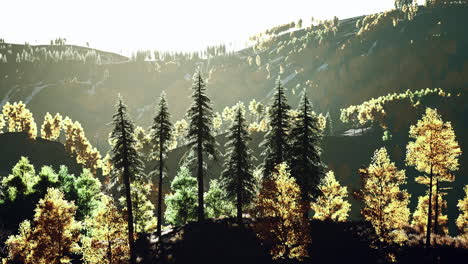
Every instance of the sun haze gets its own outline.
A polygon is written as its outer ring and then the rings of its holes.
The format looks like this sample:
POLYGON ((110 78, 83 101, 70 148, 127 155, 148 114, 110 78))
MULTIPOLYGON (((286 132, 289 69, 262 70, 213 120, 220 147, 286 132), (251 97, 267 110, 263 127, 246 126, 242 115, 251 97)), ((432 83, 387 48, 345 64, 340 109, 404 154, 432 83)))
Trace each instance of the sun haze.
POLYGON ((262 1, 241 0, 235 1, 203 0, 198 1, 176 0, 167 1, 127 0, 100 1, 86 0, 78 1, 50 0, 38 1, 16 0, 4 2, 0 24, 9 26, 2 27, 1 37, 10 42, 16 43, 45 44, 58 37, 66 38, 69 44, 85 45, 89 43, 91 47, 127 54, 139 49, 182 51, 191 51, 204 49, 208 45, 214 45, 224 43, 233 49, 243 47, 249 36, 256 34, 277 25, 303 19, 305 25, 309 24, 312 16, 317 19, 329 19, 335 16, 342 18, 374 13, 393 8, 393 0, 384 1, 358 0, 354 1, 340 0, 303 0, 281 1, 276 0, 262 1))

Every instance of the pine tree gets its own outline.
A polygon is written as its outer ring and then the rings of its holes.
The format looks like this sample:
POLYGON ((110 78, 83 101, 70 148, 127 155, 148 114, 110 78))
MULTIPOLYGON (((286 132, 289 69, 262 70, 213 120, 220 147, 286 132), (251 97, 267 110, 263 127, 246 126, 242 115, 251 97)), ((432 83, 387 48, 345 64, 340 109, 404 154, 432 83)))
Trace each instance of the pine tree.
POLYGON ((301 189, 302 199, 305 202, 309 202, 311 197, 317 197, 319 193, 318 186, 324 175, 324 169, 325 165, 322 162, 320 156, 322 151, 319 145, 319 143, 322 137, 322 133, 318 124, 318 118, 313 115, 305 90, 297 116, 293 121, 293 125, 290 136, 291 140, 291 147, 289 153, 289 159, 291 174, 296 180, 301 189))
POLYGON ((457 206, 459 209, 460 213, 456 221, 456 224, 459 230, 460 236, 461 237, 465 237, 463 238, 468 239, 468 186, 467 184, 464 188, 465 196, 464 198, 459 200, 457 206))
POLYGON ((255 180, 252 173, 252 152, 246 143, 251 140, 248 134, 242 109, 238 106, 233 124, 229 131, 227 138, 225 159, 224 170, 221 176, 221 181, 223 188, 226 192, 227 196, 231 201, 235 201, 237 210, 237 218, 240 225, 242 222, 242 209, 251 202, 254 196, 255 180))
POLYGON ((200 72, 198 72, 194 78, 192 99, 193 97, 194 102, 188 110, 187 114, 190 120, 190 123, 187 136, 188 140, 188 144, 191 148, 191 153, 189 156, 189 164, 196 161, 198 189, 198 208, 197 213, 199 222, 203 222, 205 213, 204 212, 204 169, 206 165, 204 159, 204 155, 216 158, 215 139, 212 133, 212 127, 213 111, 210 105, 210 100, 206 94, 206 88, 200 72))
POLYGON ((363 183, 363 187, 357 195, 364 201, 364 208, 360 211, 364 218, 372 224, 381 242, 388 243, 400 243, 407 239, 401 230, 404 226, 408 224, 410 211, 408 207, 410 195, 405 190, 401 190, 400 186, 406 183, 405 170, 398 170, 394 163, 390 161, 390 159, 385 148, 381 148, 375 151, 372 161, 368 168, 359 170, 363 183))
POLYGON ((288 111, 290 110, 290 106, 288 105, 280 79, 278 78, 275 96, 269 112, 270 130, 265 135, 264 141, 262 142, 260 146, 265 148, 264 152, 261 154, 265 156, 263 167, 263 172, 264 178, 269 178, 274 170, 276 165, 286 161, 288 150, 288 134, 290 125, 288 111))
POLYGON ((32 213, 39 198, 36 193, 36 186, 40 179, 36 174, 34 167, 26 157, 22 157, 13 168, 11 174, 2 179, 0 189, 0 212, 1 222, 5 224, 8 228, 16 229, 23 220, 32 218, 32 213), (14 210, 14 214, 10 213, 14 210))
POLYGON ((342 187, 336 179, 333 171, 329 171, 324 178, 318 188, 322 194, 315 201, 311 203, 311 208, 314 212, 313 219, 337 221, 342 222, 347 220, 351 206, 349 202, 345 200, 348 195, 347 187, 342 187))
POLYGON ((162 189, 164 169, 165 167, 164 162, 172 135, 172 125, 170 122, 170 115, 168 109, 166 100, 166 96, 164 92, 162 92, 160 98, 159 104, 158 111, 156 115, 153 120, 153 124, 152 128, 154 132, 151 139, 154 145, 157 149, 157 153, 158 161, 159 172, 158 179, 158 195, 157 218, 157 234, 159 238, 161 236, 162 222, 162 189))
POLYGON ((38 175, 39 179, 37 183, 34 187, 36 194, 39 198, 38 200, 43 197, 44 197, 47 192, 48 188, 57 188, 59 187, 59 183, 58 174, 56 174, 52 167, 48 166, 43 166, 41 169, 40 173, 38 175))
POLYGON ((121 172, 122 177, 125 188, 126 205, 127 213, 128 235, 128 239, 130 251, 130 263, 135 264, 134 229, 131 195, 131 183, 135 178, 140 176, 143 165, 135 148, 136 141, 134 137, 134 125, 131 121, 127 112, 127 107, 124 103, 122 97, 119 95, 116 112, 113 116, 113 122, 114 128, 111 134, 111 139, 114 141, 112 161, 115 169, 121 172))
POLYGON ((123 215, 120 214, 111 197, 103 195, 94 214, 85 221, 85 226, 88 234, 82 240, 82 245, 83 259, 86 264, 127 264, 129 260, 129 246, 126 242, 127 238, 127 228, 126 221, 123 215))
MULTIPOLYGON (((442 181, 453 181, 454 179, 452 172, 458 170, 459 165, 458 158, 461 154, 460 147, 455 139, 455 135, 450 122, 443 122, 436 109, 427 108, 424 116, 416 124, 410 127, 409 137, 416 140, 408 142, 407 149, 406 162, 408 166, 414 166, 416 170, 424 173, 428 176, 418 177, 416 180, 421 183, 428 185, 428 206, 426 236, 426 247, 429 251, 431 237, 432 207, 433 196, 432 198, 433 187, 435 184, 435 210, 438 211, 439 201, 439 183, 442 181)), ((434 231, 438 233, 438 214, 436 214, 435 219, 434 231)))
POLYGON ((9 260, 13 263, 36 264, 55 264, 70 263, 72 254, 79 252, 78 242, 80 237, 80 230, 81 226, 79 222, 75 222, 74 217, 76 209, 75 205, 71 202, 64 200, 64 194, 57 189, 50 188, 44 198, 39 201, 35 211, 33 226, 27 221, 22 224, 20 228, 20 234, 16 236, 12 236, 6 241, 9 251, 9 260))
POLYGON ((291 260, 296 259, 301 260, 308 256, 308 248, 311 241, 308 222, 304 217, 305 208, 301 201, 300 187, 296 184, 294 178, 290 176, 285 163, 278 164, 275 171, 271 177, 263 181, 262 188, 256 200, 255 211, 256 217, 266 219, 258 223, 257 229, 259 236, 263 239, 272 239, 273 246, 270 252, 274 259, 280 259, 291 260))
POLYGON ((87 216, 91 215, 92 213, 97 207, 100 199, 101 193, 100 189, 101 185, 100 181, 92 175, 89 169, 84 169, 80 175, 75 182, 75 187, 77 194, 76 204, 77 206, 77 219, 80 220, 84 219, 87 216))
POLYGON ((195 221, 197 214, 197 190, 196 192, 197 180, 193 177, 187 167, 181 167, 180 170, 171 183, 171 187, 172 193, 165 196, 166 209, 165 214, 166 222, 174 226, 180 226, 185 224, 190 221, 195 221))

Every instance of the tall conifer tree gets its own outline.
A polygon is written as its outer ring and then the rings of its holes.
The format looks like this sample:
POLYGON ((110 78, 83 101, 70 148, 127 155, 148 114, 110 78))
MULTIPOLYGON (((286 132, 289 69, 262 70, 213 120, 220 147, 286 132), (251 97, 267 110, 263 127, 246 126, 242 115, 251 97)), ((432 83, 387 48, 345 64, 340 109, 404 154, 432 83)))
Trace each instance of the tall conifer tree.
POLYGON ((157 220, 157 234, 160 238, 161 234, 162 216, 162 185, 164 169, 164 159, 168 149, 171 138, 172 126, 170 122, 170 116, 167 105, 165 93, 162 91, 160 98, 159 104, 158 111, 156 115, 153 120, 153 124, 152 128, 154 132, 152 136, 152 140, 157 151, 159 173, 158 188, 158 197, 157 220))
POLYGON ((130 185, 133 180, 140 175, 143 165, 143 164, 135 148, 136 141, 134 137, 134 126, 127 112, 127 107, 124 103, 122 97, 119 95, 118 101, 116 106, 117 110, 113 117, 113 122, 114 128, 111 134, 111 139, 113 142, 113 152, 112 161, 116 170, 121 174, 125 189, 126 204, 127 210, 128 238, 130 250, 130 264, 136 264, 135 260, 134 233, 133 216, 131 196, 131 189, 130 185))
POLYGON ((194 101, 188 110, 187 114, 190 121, 187 137, 188 139, 188 144, 191 148, 188 161, 191 165, 196 165, 192 162, 196 162, 198 189, 198 208, 197 213, 199 223, 204 220, 204 178, 204 168, 205 164, 204 159, 204 155, 215 158, 216 154, 215 146, 216 144, 212 131, 213 110, 211 106, 211 102, 206 93, 206 86, 203 80, 200 71, 194 77, 192 89, 193 91, 192 97, 194 101))
POLYGON ((251 160, 252 158, 251 151, 247 145, 247 143, 250 139, 247 129, 246 121, 242 112, 242 108, 238 105, 236 110, 235 117, 233 124, 229 130, 228 141, 226 144, 226 159, 224 165, 225 169, 221 174, 223 187, 226 191, 228 198, 236 202, 237 212, 237 218, 240 225, 242 221, 242 208, 252 200, 255 190, 255 180, 252 173, 252 165, 251 160))
POLYGON ((278 77, 276 91, 273 102, 270 108, 269 117, 269 121, 270 129, 265 135, 264 141, 260 145, 266 148, 262 154, 265 156, 263 168, 263 174, 264 178, 269 178, 275 169, 275 166, 285 161, 288 150, 288 146, 287 141, 290 124, 288 111, 290 110, 290 106, 287 104, 287 100, 285 96, 284 89, 281 84, 281 81, 278 77))
POLYGON ((322 151, 319 145, 322 135, 318 122, 318 118, 311 112, 311 106, 304 90, 304 92, 298 112, 299 112, 298 116, 293 120, 291 132, 290 136, 291 140, 291 146, 289 154, 289 159, 291 174, 296 180, 301 189, 301 196, 303 201, 305 202, 309 200, 311 195, 315 197, 320 193, 318 186, 321 180, 324 176, 324 165, 320 157, 322 151))

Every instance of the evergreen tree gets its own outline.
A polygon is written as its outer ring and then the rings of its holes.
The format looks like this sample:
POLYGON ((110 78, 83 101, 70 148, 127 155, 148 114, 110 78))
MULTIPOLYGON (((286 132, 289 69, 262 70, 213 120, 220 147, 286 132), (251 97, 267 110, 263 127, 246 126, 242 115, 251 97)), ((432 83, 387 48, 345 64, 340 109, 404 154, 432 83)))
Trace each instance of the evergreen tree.
POLYGON ((291 174, 296 180, 301 189, 302 196, 302 200, 307 203, 310 199, 310 196, 316 197, 320 192, 318 189, 318 185, 323 177, 324 175, 324 168, 325 166, 320 159, 321 151, 319 144, 322 137, 322 133, 319 127, 318 118, 313 115, 309 101, 304 90, 304 94, 299 108, 297 117, 293 121, 290 137, 291 139, 291 146, 289 154, 289 159, 291 174))
POLYGON ((221 179, 223 188, 226 192, 228 198, 236 203, 237 211, 237 218, 240 224, 242 221, 242 211, 243 207, 251 202, 254 196, 255 180, 252 173, 252 152, 247 145, 247 141, 251 140, 248 134, 245 121, 243 114, 242 109, 238 106, 233 124, 229 131, 228 138, 226 145, 226 157, 224 166, 225 170, 222 172, 221 179))
POLYGON ((195 76, 192 89, 193 89, 192 97, 194 102, 188 110, 187 114, 190 120, 190 122, 187 136, 188 140, 188 144, 191 148, 189 159, 188 158, 189 164, 196 161, 198 189, 198 208, 197 213, 198 217, 198 221, 202 222, 204 219, 204 169, 206 165, 204 161, 204 154, 215 158, 216 153, 215 146, 216 142, 212 132, 212 127, 213 111, 210 105, 210 100, 206 94, 206 86, 199 71, 195 76))
POLYGON ((160 238, 161 234, 162 220, 162 190, 164 167, 164 159, 168 150, 169 144, 171 140, 172 126, 170 122, 170 116, 167 105, 165 93, 162 91, 160 98, 159 104, 158 111, 156 115, 153 120, 153 124, 152 128, 154 132, 152 136, 152 140, 157 150, 157 155, 153 155, 158 157, 159 176, 158 181, 158 194, 157 217, 157 234, 160 238))
POLYGON ((100 181, 92 175, 89 169, 83 169, 81 175, 76 179, 75 183, 75 187, 77 194, 76 204, 77 206, 77 220, 83 220, 86 216, 90 216, 97 207, 100 199, 101 193, 100 189, 101 185, 100 181))
POLYGON ((264 141, 262 142, 260 146, 265 148, 264 152, 261 154, 265 156, 263 167, 263 172, 264 178, 269 178, 277 165, 285 161, 288 153, 288 134, 290 126, 288 110, 290 110, 290 106, 288 104, 284 93, 284 89, 281 84, 281 81, 278 77, 276 91, 274 96, 274 100, 270 108, 269 115, 270 129, 265 135, 264 141))
POLYGON ((136 141, 134 137, 134 125, 131 121, 127 112, 127 107, 124 103, 122 97, 119 95, 116 112, 113 116, 113 122, 114 128, 111 134, 111 139, 114 143, 112 160, 115 169, 121 173, 125 189, 127 215, 128 233, 128 239, 130 250, 130 263, 135 264, 134 231, 131 195, 131 183, 135 178, 139 176, 143 165, 135 148, 136 141))
POLYGON ((3 223, 9 228, 16 229, 21 222, 26 219, 31 219, 33 211, 38 200, 39 199, 35 193, 36 189, 35 187, 40 178, 36 175, 34 167, 26 157, 22 157, 13 168, 11 174, 1 180, 0 195, 0 216, 3 223), (10 212, 16 212, 13 214, 10 212))
POLYGON ((60 184, 59 183, 58 174, 56 174, 52 167, 48 166, 43 166, 41 169, 40 173, 38 175, 39 179, 37 183, 34 188, 36 193, 37 198, 38 196, 37 202, 40 198, 44 197, 47 192, 48 188, 55 187, 53 188, 58 188, 60 184))
POLYGON ((197 180, 193 177, 187 167, 181 167, 179 173, 176 175, 171 184, 171 189, 173 193, 166 195, 165 200, 166 205, 165 218, 168 223, 174 226, 180 226, 185 224, 190 221, 195 221, 197 214, 197 190, 196 192, 197 180))

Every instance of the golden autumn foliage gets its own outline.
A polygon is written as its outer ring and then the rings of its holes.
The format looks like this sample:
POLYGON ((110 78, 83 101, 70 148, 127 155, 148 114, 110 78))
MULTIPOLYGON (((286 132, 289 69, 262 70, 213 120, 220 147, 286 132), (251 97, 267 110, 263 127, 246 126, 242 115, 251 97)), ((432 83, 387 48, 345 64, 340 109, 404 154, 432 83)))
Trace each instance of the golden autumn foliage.
POLYGON ((461 150, 455 138, 455 134, 450 122, 443 122, 436 109, 426 108, 425 115, 416 124, 410 127, 409 137, 416 140, 408 143, 406 159, 407 165, 416 167, 415 169, 428 175, 432 174, 433 176, 442 181, 453 181, 454 177, 451 172, 458 170, 459 165, 458 158, 461 154, 461 150))
POLYGON ((83 164, 87 168, 91 170, 93 174, 96 174, 97 169, 101 167, 101 156, 98 150, 92 146, 86 137, 84 130, 79 122, 75 121, 74 123, 68 116, 62 122, 62 126, 65 133, 65 147, 66 151, 75 156, 78 163, 83 164))
POLYGON ((340 119, 345 123, 351 122, 363 125, 369 122, 379 122, 382 127, 386 128, 387 124, 385 118, 388 110, 387 106, 392 102, 404 100, 408 100, 411 106, 417 108, 420 104, 420 98, 430 95, 437 95, 443 97, 451 97, 450 93, 445 93, 442 89, 438 88, 431 89, 427 88, 416 91, 412 91, 408 90, 404 93, 397 94, 395 93, 382 96, 368 100, 359 105, 352 105, 344 109, 340 109, 341 113, 340 119))
POLYGON ((101 163, 102 173, 105 176, 110 176, 111 173, 113 169, 113 166, 110 155, 109 154, 105 154, 107 155, 103 158, 101 163))
MULTIPOLYGON (((411 224, 413 228, 422 234, 426 232, 428 216, 428 210, 429 198, 427 194, 418 198, 418 204, 415 211, 413 215, 411 224)), ((438 222, 439 230, 440 234, 444 235, 448 234, 448 226, 447 228, 448 216, 444 212, 447 208, 447 202, 443 198, 443 192, 438 195, 439 204, 438 213, 438 222)), ((435 203, 433 200, 432 203, 431 230, 434 230, 434 223, 435 207, 435 203)), ((433 186, 433 193, 435 189, 433 186)))
POLYGON ((274 259, 296 259, 301 260, 308 256, 307 248, 311 242, 308 223, 304 216, 306 209, 301 200, 301 194, 299 186, 296 183, 294 178, 290 176, 285 163, 282 163, 276 166, 277 172, 273 174, 272 178, 264 181, 262 187, 255 203, 255 209, 256 217, 266 221, 259 221, 257 228, 259 236, 264 240, 272 240, 273 244, 270 253, 274 259))
POLYGON ((74 218, 76 210, 74 203, 64 200, 64 194, 57 189, 49 188, 47 193, 44 198, 40 200, 35 211, 34 220, 32 224, 28 221, 24 221, 20 226, 18 235, 10 236, 6 243, 9 252, 8 256, 7 263, 40 264, 59 264, 70 263, 72 254, 79 252, 78 242, 80 237, 80 230, 81 226, 79 222, 75 222, 74 218))
POLYGON ((322 182, 318 187, 322 194, 322 195, 318 197, 316 201, 311 203, 311 208, 314 212, 313 219, 326 220, 337 221, 342 222, 347 220, 349 212, 351 208, 351 204, 345 200, 348 196, 348 192, 347 187, 343 187, 336 179, 333 171, 329 171, 326 175, 322 182))
POLYGON ((2 114, 0 114, 0 133, 1 133, 3 128, 5 125, 5 121, 2 114))
POLYGON ((8 102, 4 105, 2 110, 4 118, 7 120, 8 126, 8 132, 26 132, 31 139, 35 139, 37 136, 37 126, 34 120, 32 113, 27 109, 25 104, 21 101, 11 104, 8 102))
POLYGON ((143 158, 148 159, 148 160, 153 158, 151 155, 153 151, 153 146, 151 140, 150 133, 147 133, 141 126, 137 126, 134 133, 136 142, 135 146, 136 150, 140 153, 143 158))
POLYGON ((60 135, 60 133, 62 125, 62 117, 58 112, 53 118, 52 116, 48 111, 44 117, 44 121, 41 127, 41 137, 48 140, 57 140, 60 135))
POLYGON ((82 250, 84 263, 89 264, 127 264, 129 260, 129 248, 127 240, 127 224, 124 217, 120 214, 111 198, 107 196, 103 195, 99 206, 94 213, 92 217, 88 218, 85 222, 85 227, 89 232, 87 236, 83 237, 82 242, 82 250))
POLYGON ((460 236, 466 239, 468 239, 468 185, 464 186, 465 196, 463 199, 459 200, 457 205, 459 209, 460 213, 456 221, 457 228, 459 229, 460 236))
MULTIPOLYGON (((458 170, 459 166, 459 162, 458 158, 462 153, 459 145, 455 138, 455 134, 450 122, 444 122, 436 109, 426 108, 425 115, 416 124, 410 127, 409 137, 416 140, 409 142, 407 146, 406 163, 410 166, 414 166, 416 170, 425 173, 425 175, 417 177, 416 181, 422 184, 428 185, 427 211, 421 209, 419 214, 425 213, 429 220, 424 220, 427 226, 425 229, 427 233, 426 246, 430 246, 430 235, 434 227, 435 229, 446 221, 439 212, 446 204, 441 197, 443 194, 439 193, 440 182, 453 182, 455 178, 452 172, 458 170), (431 210, 438 211, 436 215, 431 210)), ((421 199, 421 208, 424 204, 421 199)), ((437 229, 437 234, 441 231, 437 229)), ((443 229, 442 233, 447 233, 443 229)), ((422 220, 417 221, 422 223, 422 220)))
POLYGON ((410 212, 408 207, 410 195, 405 190, 401 190, 400 186, 406 183, 405 170, 398 170, 394 162, 391 162, 386 149, 381 148, 375 151, 372 161, 368 168, 360 169, 359 172, 362 178, 363 186, 357 196, 364 201, 364 208, 360 211, 366 221, 371 222, 380 241, 386 243, 403 243, 407 238, 402 229, 409 224, 409 220, 410 212))

